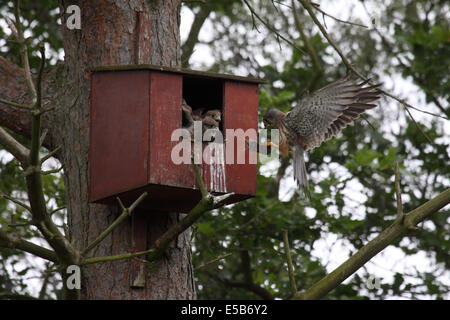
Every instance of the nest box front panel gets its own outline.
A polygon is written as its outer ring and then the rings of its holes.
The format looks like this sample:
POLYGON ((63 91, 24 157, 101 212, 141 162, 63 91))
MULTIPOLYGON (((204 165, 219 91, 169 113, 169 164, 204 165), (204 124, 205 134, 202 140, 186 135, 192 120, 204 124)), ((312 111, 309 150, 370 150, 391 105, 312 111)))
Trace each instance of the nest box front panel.
MULTIPOLYGON (((224 89, 224 104, 223 115, 225 128, 235 129, 241 129, 245 132, 249 129, 253 129, 257 134, 258 122, 258 84, 229 81, 226 81, 224 89)), ((231 139, 235 138, 234 145, 234 162, 226 164, 227 189, 237 194, 253 196, 256 195, 257 165, 249 163, 250 157, 249 153, 254 153, 254 151, 249 151, 245 145, 245 164, 237 164, 237 157, 238 151, 243 153, 242 144, 240 147, 236 138, 225 136, 225 139, 229 144, 231 139)), ((253 156, 257 156, 255 153, 253 156)))
POLYGON ((148 171, 149 133, 149 73, 140 71, 122 71, 119 76, 117 72, 109 72, 93 73, 91 79, 91 113, 90 142, 90 201, 96 201, 146 184, 148 171))
POLYGON ((172 132, 181 127, 181 122, 182 114, 181 110, 182 90, 182 76, 177 74, 164 73, 160 72, 151 72, 150 77, 150 134, 149 173, 148 182, 152 184, 169 186, 184 187, 187 181, 192 182, 193 175, 187 177, 184 166, 174 164, 171 158, 171 154, 173 147, 179 142, 175 141, 171 141, 172 132))

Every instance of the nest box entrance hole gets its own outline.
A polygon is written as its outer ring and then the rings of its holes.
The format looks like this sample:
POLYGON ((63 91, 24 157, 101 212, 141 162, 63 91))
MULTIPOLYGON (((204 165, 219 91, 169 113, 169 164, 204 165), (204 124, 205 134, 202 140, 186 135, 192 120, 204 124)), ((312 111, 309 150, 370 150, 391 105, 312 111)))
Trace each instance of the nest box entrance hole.
MULTIPOLYGON (((188 76, 184 75, 182 83, 182 97, 186 102, 194 111, 203 109, 203 112, 216 109, 220 110, 223 116, 223 105, 224 81, 221 79, 203 78, 192 76, 188 76)), ((222 131, 223 118, 218 128, 222 131)))

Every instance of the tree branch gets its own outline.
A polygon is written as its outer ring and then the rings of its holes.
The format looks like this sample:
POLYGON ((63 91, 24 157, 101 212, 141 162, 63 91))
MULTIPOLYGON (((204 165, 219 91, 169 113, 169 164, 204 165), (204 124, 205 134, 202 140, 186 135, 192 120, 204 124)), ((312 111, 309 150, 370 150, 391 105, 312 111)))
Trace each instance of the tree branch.
POLYGON ((13 137, 5 130, 1 127, 0 128, 0 144, 10 153, 25 167, 27 166, 28 160, 29 155, 30 151, 13 137))
POLYGON ((205 213, 216 208, 225 202, 230 197, 234 195, 233 193, 215 197, 208 192, 204 184, 197 166, 192 161, 196 180, 203 197, 199 202, 182 220, 175 224, 160 237, 155 241, 155 245, 148 250, 140 252, 121 254, 113 256, 98 257, 81 260, 81 265, 85 265, 102 262, 128 259, 145 255, 147 255, 147 261, 149 262, 159 259, 172 241, 176 239, 179 235, 190 227, 194 223, 205 213))
POLYGON ((10 293, 4 292, 0 292, 0 300, 37 300, 37 298, 24 294, 10 293))
POLYGON ((193 158, 192 157, 192 161, 195 177, 196 181, 199 188, 202 196, 202 200, 206 200, 206 199, 209 195, 209 194, 203 182, 203 180, 199 171, 198 167, 194 162, 193 158))
POLYGON ((21 201, 5 194, 4 193, 0 193, 0 196, 22 207, 26 210, 30 212, 31 214, 31 208, 27 205, 21 201))
POLYGON ((306 53, 301 49, 294 43, 281 34, 273 27, 267 22, 262 19, 255 11, 252 7, 247 0, 243 0, 243 1, 249 9, 251 13, 252 17, 256 17, 266 28, 275 34, 280 38, 297 50, 302 53, 306 53))
POLYGON ((11 30, 15 33, 20 49, 21 60, 23 64, 26 83, 27 84, 28 92, 31 98, 32 104, 35 104, 37 100, 37 94, 36 89, 34 85, 32 77, 29 63, 27 47, 25 43, 20 15, 20 5, 19 7, 20 1, 18 0, 14 0, 14 6, 15 26, 16 30, 11 30))
POLYGON ((293 265, 293 264, 290 251, 288 237, 288 232, 287 230, 283 230, 283 238, 284 246, 288 268, 290 283, 291 292, 293 296, 295 296, 297 292, 297 288, 295 280, 293 265))
POLYGON ((399 219, 395 220, 392 225, 382 232, 375 238, 360 249, 349 259, 310 288, 303 293, 297 293, 294 298, 297 299, 319 299, 323 297, 328 293, 335 288, 367 262, 373 257, 395 241, 398 238, 406 234, 411 229, 431 215, 450 203, 450 188, 437 196, 405 215, 403 222, 399 219))
POLYGON ((196 271, 212 264, 216 262, 226 258, 231 255, 233 254, 231 253, 228 253, 221 255, 207 262, 203 263, 193 269, 196 271))
POLYGON ((398 161, 396 161, 395 164, 395 189, 397 205, 397 219, 401 219, 402 223, 403 221, 404 215, 402 201, 401 194, 400 179, 400 175, 398 161))
POLYGON ((41 163, 42 164, 50 158, 54 156, 61 150, 61 146, 59 146, 52 151, 47 154, 43 157, 42 157, 40 161, 41 163))
POLYGON ((199 11, 195 14, 195 18, 191 26, 188 37, 181 47, 182 53, 181 59, 183 68, 187 68, 189 65, 189 60, 194 50, 194 48, 198 41, 198 37, 201 29, 204 23, 212 11, 212 4, 205 4, 200 7, 199 11))
POLYGON ((144 198, 148 195, 147 192, 144 192, 129 208, 125 208, 119 198, 117 198, 119 202, 122 209, 122 212, 120 216, 107 228, 89 245, 82 251, 81 256, 82 257, 86 256, 86 255, 104 239, 126 218, 131 215, 135 208, 142 202, 144 198))
POLYGON ((55 263, 58 263, 58 258, 55 252, 46 248, 40 246, 22 239, 0 229, 0 246, 7 248, 14 249, 18 249, 34 255, 36 256, 55 263))
POLYGON ((311 3, 314 9, 318 10, 320 12, 324 15, 329 17, 341 23, 352 25, 365 28, 369 28, 368 27, 362 24, 352 22, 348 21, 342 20, 331 15, 320 9, 320 4, 315 3, 311 3))
POLYGON ((310 56, 312 60, 314 65, 318 71, 322 71, 323 69, 318 57, 314 48, 311 44, 309 40, 303 30, 303 28, 301 24, 299 14, 296 7, 295 2, 297 0, 292 0, 292 2, 293 14, 296 27, 301 37, 304 44, 307 49, 310 56))
POLYGON ((25 110, 29 110, 33 107, 30 106, 17 103, 3 99, 0 99, 0 103, 6 104, 11 106, 17 108, 25 110))

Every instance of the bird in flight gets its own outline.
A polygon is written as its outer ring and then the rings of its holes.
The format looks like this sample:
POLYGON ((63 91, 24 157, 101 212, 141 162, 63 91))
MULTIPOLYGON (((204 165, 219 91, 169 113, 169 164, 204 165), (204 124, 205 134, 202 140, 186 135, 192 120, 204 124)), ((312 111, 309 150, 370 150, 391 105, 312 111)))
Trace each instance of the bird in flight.
POLYGON ((347 76, 322 88, 311 94, 307 94, 301 97, 296 106, 287 113, 274 109, 268 110, 263 119, 265 125, 279 130, 279 150, 281 155, 287 156, 291 150, 293 154, 294 177, 300 190, 304 190, 306 195, 310 197, 307 175, 304 159, 305 152, 319 146, 323 142, 335 136, 345 127, 367 110, 377 106, 372 103, 380 97, 377 88, 382 84, 368 85, 369 80, 359 83, 347 76))

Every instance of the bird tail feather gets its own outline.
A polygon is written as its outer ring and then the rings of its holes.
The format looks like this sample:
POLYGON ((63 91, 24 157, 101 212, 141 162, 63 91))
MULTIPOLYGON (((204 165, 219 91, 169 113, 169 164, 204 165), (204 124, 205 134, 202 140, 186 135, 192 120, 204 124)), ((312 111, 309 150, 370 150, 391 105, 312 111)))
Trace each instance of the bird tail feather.
POLYGON ((294 155, 294 177, 300 190, 304 190, 306 197, 310 199, 311 198, 308 181, 306 168, 304 158, 304 152, 303 148, 299 145, 298 144, 295 148, 294 155))

